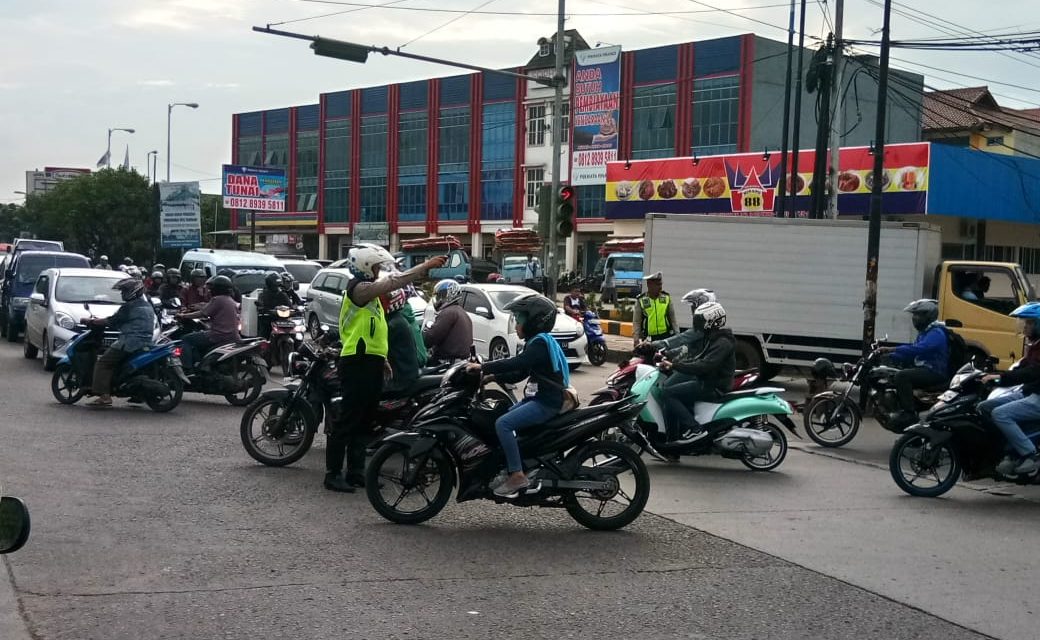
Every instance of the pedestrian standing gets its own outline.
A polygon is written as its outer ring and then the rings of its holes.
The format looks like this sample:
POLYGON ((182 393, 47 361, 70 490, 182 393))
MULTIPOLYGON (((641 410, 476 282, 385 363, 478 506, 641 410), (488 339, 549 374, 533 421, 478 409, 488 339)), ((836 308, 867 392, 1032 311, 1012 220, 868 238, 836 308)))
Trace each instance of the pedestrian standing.
POLYGON ((609 265, 605 267, 603 282, 601 288, 601 292, 604 304, 608 304, 616 305, 617 301, 615 274, 613 267, 609 265))
POLYGON ((538 290, 536 283, 539 277, 539 264, 534 258, 532 254, 528 254, 525 266, 524 283, 526 287, 534 290, 538 290))

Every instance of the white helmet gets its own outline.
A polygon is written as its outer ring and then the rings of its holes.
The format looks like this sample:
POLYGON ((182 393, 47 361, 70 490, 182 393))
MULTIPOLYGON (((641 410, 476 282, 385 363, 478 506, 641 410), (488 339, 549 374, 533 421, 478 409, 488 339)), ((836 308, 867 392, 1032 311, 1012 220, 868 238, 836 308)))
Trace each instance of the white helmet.
POLYGON ((438 310, 444 306, 452 304, 460 299, 462 291, 458 282, 453 279, 445 279, 440 281, 435 285, 434 290, 435 297, 434 302, 434 308, 438 310))
POLYGON ((708 330, 721 328, 725 325, 727 316, 726 311, 719 302, 708 302, 698 306, 694 312, 694 327, 701 330, 708 330))
POLYGON ((348 267, 355 277, 365 280, 373 280, 375 276, 373 271, 374 267, 388 263, 395 264, 394 258, 385 248, 372 244, 361 244, 350 249, 348 253, 348 267))
POLYGON ((713 290, 700 288, 702 289, 695 289, 688 292, 682 297, 682 301, 688 304, 695 310, 703 304, 717 301, 716 296, 713 290))

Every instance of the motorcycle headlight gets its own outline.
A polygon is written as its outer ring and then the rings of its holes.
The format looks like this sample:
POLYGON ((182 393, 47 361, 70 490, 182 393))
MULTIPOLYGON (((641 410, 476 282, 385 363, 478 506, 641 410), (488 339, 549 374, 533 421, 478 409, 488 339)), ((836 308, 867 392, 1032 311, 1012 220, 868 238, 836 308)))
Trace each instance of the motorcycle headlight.
POLYGON ((63 312, 57 312, 55 315, 55 320, 58 326, 67 330, 72 330, 75 328, 76 322, 74 318, 68 314, 63 312))

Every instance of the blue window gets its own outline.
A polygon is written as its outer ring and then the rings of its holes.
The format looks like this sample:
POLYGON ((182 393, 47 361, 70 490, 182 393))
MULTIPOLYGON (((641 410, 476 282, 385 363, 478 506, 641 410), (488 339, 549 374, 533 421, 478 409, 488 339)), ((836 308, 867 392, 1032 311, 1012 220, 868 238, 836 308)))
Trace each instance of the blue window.
POLYGON ((694 42, 694 77, 700 77, 738 71, 740 67, 741 55, 741 40, 739 36, 730 37, 713 40, 694 42))
POLYGON ((324 221, 344 223, 349 221, 351 149, 351 119, 329 121, 326 123, 324 156, 324 221))
POLYGON ((289 127, 289 116, 290 112, 287 107, 282 109, 270 110, 265 113, 265 121, 264 126, 265 134, 271 134, 288 133, 289 127))
POLYGON ((386 115, 367 115, 360 118, 360 145, 361 149, 360 166, 360 214, 359 218, 361 222, 385 222, 387 218, 387 177, 388 119, 386 115))
POLYGON ((439 165, 438 184, 438 217, 442 220, 467 220, 469 199, 468 188, 470 153, 470 134, 471 118, 469 106, 440 109, 438 152, 439 165))
POLYGON ((342 92, 331 93, 326 95, 326 118, 342 118, 351 116, 351 112, 352 104, 350 91, 340 91, 342 92))
POLYGON ((262 131, 262 113, 259 112, 239 114, 239 136, 259 136, 262 131))
POLYGON ((576 187, 577 210, 576 214, 578 218, 604 218, 604 212, 605 190, 604 185, 584 185, 576 187))
POLYGON ((485 105, 483 109, 481 172, 481 218, 489 220, 507 220, 512 218, 515 159, 516 127, 516 104, 509 102, 485 105))
POLYGON ((427 205, 427 187, 428 115, 424 110, 400 113, 398 128, 398 220, 405 222, 425 221, 427 205))
POLYGON ((320 107, 318 104, 299 106, 296 112, 296 126, 298 131, 308 131, 319 129, 320 112, 320 107))
POLYGON ((639 83, 655 82, 675 79, 678 71, 678 47, 673 45, 638 50, 634 51, 634 82, 639 83))
POLYGON ((693 92, 692 145, 694 151, 700 155, 736 153, 738 143, 739 101, 739 75, 694 80, 693 92))
POLYGON ((317 202, 318 164, 319 139, 317 131, 302 131, 297 134, 296 155, 296 196, 295 211, 312 211, 316 209, 317 202))
POLYGON ((674 83, 635 88, 633 98, 632 159, 662 158, 674 156, 675 128, 676 87, 674 83))

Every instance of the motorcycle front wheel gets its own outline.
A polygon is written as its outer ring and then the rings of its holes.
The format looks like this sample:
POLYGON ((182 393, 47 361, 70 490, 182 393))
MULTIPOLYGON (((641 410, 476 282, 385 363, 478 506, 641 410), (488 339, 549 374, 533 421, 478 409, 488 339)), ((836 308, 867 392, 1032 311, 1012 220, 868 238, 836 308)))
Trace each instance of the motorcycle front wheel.
POLYGON ((79 375, 69 363, 62 363, 57 366, 52 376, 51 387, 52 393, 57 401, 63 404, 70 405, 75 403, 82 398, 85 392, 81 385, 79 375))
POLYGON ((804 417, 803 421, 806 432, 813 441, 822 447, 833 448, 844 446, 853 440, 857 434, 861 421, 859 413, 853 405, 851 400, 826 396, 813 399, 804 410, 804 417))
POLYGON ((254 402, 259 397, 265 382, 265 377, 259 367, 251 363, 238 371, 237 376, 238 380, 245 386, 244 390, 237 393, 227 394, 224 396, 227 402, 233 406, 238 406, 242 407, 247 406, 254 402))
POLYGON ((454 483, 454 470, 448 455, 436 449, 418 459, 411 457, 408 449, 392 444, 384 444, 376 452, 365 468, 365 486, 368 499, 375 510, 386 519, 397 524, 419 524, 436 516, 447 505, 454 483))
POLYGON ((599 490, 577 490, 564 496, 564 505, 569 515, 581 525, 594 530, 616 530, 628 525, 642 513, 650 494, 650 478, 646 467, 639 455, 623 444, 605 441, 593 441, 567 457, 572 471, 567 479, 606 482, 610 488, 599 490))
POLYGON ((938 444, 931 443, 927 438, 911 432, 903 435, 897 440, 890 454, 889 465, 891 475, 896 484, 907 494, 918 497, 939 497, 953 488, 960 476, 960 462, 955 451, 949 442, 938 444))
POLYGON ((605 343, 594 343, 589 345, 587 354, 590 364, 597 367, 601 366, 606 362, 607 354, 607 348, 605 343))
POLYGON ((242 444, 248 454, 255 460, 265 465, 279 467, 294 463, 303 457, 311 448, 317 425, 303 412, 287 406, 284 398, 268 398, 260 398, 247 408, 240 422, 240 435, 242 444), (279 431, 278 423, 284 415, 286 421, 284 428, 279 431))
POLYGON ((183 383, 172 367, 165 366, 160 369, 159 381, 166 385, 169 388, 167 394, 161 397, 148 396, 144 399, 150 409, 157 413, 164 413, 173 410, 181 402, 183 395, 183 383))
POLYGON ((767 433, 773 438, 773 444, 769 451, 760 455, 745 454, 740 460, 748 468, 754 471, 770 471, 780 466, 786 457, 788 450, 788 444, 786 436, 780 427, 768 421, 764 416, 760 416, 758 424, 748 425, 749 428, 757 429, 767 433))

